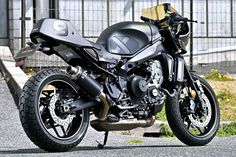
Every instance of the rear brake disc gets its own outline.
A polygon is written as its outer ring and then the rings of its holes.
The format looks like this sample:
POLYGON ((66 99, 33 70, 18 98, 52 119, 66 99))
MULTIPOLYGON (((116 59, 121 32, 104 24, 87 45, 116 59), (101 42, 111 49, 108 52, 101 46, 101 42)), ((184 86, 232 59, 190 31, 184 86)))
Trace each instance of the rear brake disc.
POLYGON ((70 114, 66 115, 66 118, 63 119, 58 116, 57 115, 55 112, 56 105, 55 105, 59 98, 59 95, 57 94, 55 94, 51 99, 50 101, 49 108, 50 113, 52 118, 56 124, 64 126, 67 125, 69 125, 72 121, 75 116, 76 115, 70 114))

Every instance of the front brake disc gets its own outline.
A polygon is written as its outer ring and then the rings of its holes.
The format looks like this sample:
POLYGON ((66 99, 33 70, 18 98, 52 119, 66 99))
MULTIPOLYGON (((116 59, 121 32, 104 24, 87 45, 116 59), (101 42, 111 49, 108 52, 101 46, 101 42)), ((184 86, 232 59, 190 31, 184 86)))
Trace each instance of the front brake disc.
POLYGON ((197 127, 206 127, 209 123, 211 119, 212 113, 211 105, 209 100, 205 94, 203 94, 205 93, 201 94, 202 97, 204 101, 205 102, 201 105, 203 105, 203 108, 205 108, 204 115, 200 117, 195 116, 197 115, 192 114, 188 115, 189 118, 193 125, 197 127))

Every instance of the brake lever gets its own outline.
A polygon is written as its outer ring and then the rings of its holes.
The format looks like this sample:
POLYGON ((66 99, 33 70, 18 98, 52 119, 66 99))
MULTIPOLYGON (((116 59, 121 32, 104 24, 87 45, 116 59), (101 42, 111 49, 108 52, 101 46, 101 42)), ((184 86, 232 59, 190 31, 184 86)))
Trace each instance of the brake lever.
POLYGON ((186 21, 194 23, 198 23, 198 21, 196 20, 189 20, 189 19, 186 21))
POLYGON ((185 17, 182 17, 178 16, 180 17, 175 17, 175 19, 173 20, 177 21, 190 22, 197 23, 199 22, 195 20, 191 20, 185 17))

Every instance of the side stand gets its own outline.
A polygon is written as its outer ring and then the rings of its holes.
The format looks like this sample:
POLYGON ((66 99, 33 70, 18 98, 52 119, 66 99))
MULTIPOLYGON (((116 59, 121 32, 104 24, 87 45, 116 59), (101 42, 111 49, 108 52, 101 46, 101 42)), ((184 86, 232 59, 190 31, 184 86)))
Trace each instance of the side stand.
POLYGON ((98 144, 97 146, 99 149, 103 149, 107 142, 108 136, 108 131, 105 131, 105 135, 104 140, 102 145, 100 142, 96 141, 98 144))

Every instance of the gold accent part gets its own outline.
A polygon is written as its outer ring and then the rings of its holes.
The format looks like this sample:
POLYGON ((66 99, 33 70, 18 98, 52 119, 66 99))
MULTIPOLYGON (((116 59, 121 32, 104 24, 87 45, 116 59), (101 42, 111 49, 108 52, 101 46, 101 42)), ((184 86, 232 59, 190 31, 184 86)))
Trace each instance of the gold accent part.
POLYGON ((101 92, 101 94, 99 96, 100 102, 101 100, 102 108, 99 115, 99 120, 101 121, 105 121, 107 117, 107 116, 110 106, 105 94, 106 93, 101 92))
POLYGON ((90 123, 93 128, 98 131, 110 131, 131 130, 139 127, 146 128, 144 127, 149 127, 153 125, 155 121, 155 115, 144 120, 133 119, 129 119, 121 120, 118 122, 114 122, 110 123, 106 121, 100 121, 99 119, 93 120, 90 123))
POLYGON ((196 91, 195 90, 191 90, 191 95, 194 99, 196 96, 196 91))

